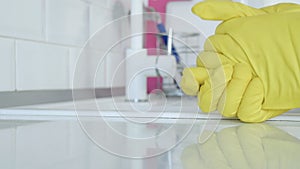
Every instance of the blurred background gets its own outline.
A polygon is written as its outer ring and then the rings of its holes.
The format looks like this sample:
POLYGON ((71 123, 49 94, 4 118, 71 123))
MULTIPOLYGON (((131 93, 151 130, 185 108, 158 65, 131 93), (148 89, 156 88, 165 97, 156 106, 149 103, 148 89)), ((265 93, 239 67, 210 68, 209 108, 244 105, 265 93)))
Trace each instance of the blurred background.
MULTIPOLYGON (((87 57, 81 60, 80 74, 84 77, 76 80, 76 86, 73 85, 73 77, 78 57, 86 42, 96 34, 112 22, 119 18, 129 16, 131 9, 131 0, 28 0, 24 1, 20 0, 0 0, 0 75, 1 79, 0 88, 0 106, 4 107, 7 106, 43 102, 67 100, 71 100, 71 89, 87 89, 91 88, 102 89, 113 88, 118 89, 121 94, 126 83, 124 64, 118 67, 118 72, 124 73, 117 76, 112 84, 112 78, 117 66, 124 60, 125 56, 126 50, 131 44, 125 43, 116 50, 110 52, 103 58, 103 62, 96 74, 90 70, 89 65, 96 60, 91 57, 87 57), (97 76, 95 81, 92 79, 97 76)), ((218 22, 202 21, 191 13, 190 9, 198 1, 180 0, 144 0, 145 13, 154 11, 168 14, 161 17, 162 23, 165 25, 166 29, 173 28, 174 34, 187 43, 197 51, 201 50, 205 38, 213 33, 218 22), (198 28, 198 32, 194 32, 183 24, 177 24, 178 17, 183 20, 198 28)), ((117 23, 107 31, 105 36, 97 41, 99 48, 93 48, 91 52, 103 52, 103 44, 109 44, 119 39, 130 31, 130 19, 122 19, 129 22, 117 23)), ((180 48, 180 44, 173 42, 185 65, 191 65, 195 64, 196 54, 189 54, 180 48)), ((154 35, 144 35, 144 39, 143 48, 157 48, 159 38, 154 35)), ((246 0, 242 2, 255 7, 259 7, 285 1, 265 0, 261 1, 255 0, 246 0)), ((155 21, 145 18, 143 28, 146 31, 158 31, 155 25, 155 21)), ((106 89, 96 93, 100 96, 107 95, 106 89)), ((149 56, 154 54, 148 51, 149 56)))

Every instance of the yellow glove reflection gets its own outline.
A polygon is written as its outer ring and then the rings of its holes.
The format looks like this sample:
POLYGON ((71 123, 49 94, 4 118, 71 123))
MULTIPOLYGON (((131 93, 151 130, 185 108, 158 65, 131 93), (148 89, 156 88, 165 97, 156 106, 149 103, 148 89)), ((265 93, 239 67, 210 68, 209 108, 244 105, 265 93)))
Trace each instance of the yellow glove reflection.
POLYGON ((246 124, 239 127, 226 128, 217 133, 215 133, 204 143, 200 144, 200 143, 188 146, 184 150, 181 157, 184 169, 226 169, 300 169, 300 164, 298 161, 300 158, 300 140, 281 130, 266 124, 246 124))
POLYGON ((216 34, 208 38, 204 47, 204 51, 200 53, 197 59, 197 67, 184 69, 181 85, 184 92, 189 95, 198 95, 198 103, 203 112, 209 112, 217 110, 222 113, 225 117, 237 117, 241 120, 247 122, 261 122, 281 114, 290 109, 300 107, 300 37, 300 5, 292 4, 280 4, 268 7, 257 9, 236 2, 215 0, 211 0, 198 3, 192 9, 195 14, 204 19, 219 20, 225 21, 217 27, 216 34))

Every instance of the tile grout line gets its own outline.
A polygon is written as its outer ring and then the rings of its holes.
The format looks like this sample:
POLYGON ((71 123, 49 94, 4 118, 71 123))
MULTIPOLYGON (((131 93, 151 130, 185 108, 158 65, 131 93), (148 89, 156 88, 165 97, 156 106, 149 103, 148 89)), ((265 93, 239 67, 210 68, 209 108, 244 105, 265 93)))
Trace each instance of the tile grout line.
POLYGON ((71 70, 72 66, 71 65, 71 58, 72 60, 71 56, 72 58, 71 53, 71 48, 68 48, 68 86, 71 90, 72 88, 72 82, 73 70, 71 70))
POLYGON ((47 4, 47 0, 43 0, 42 8, 43 12, 42 30, 44 40, 47 41, 48 37, 47 39, 47 15, 46 17, 47 10, 46 6, 47 4))
POLYGON ((15 39, 14 41, 14 47, 12 48, 14 48, 13 52, 14 60, 14 72, 15 76, 14 79, 15 77, 14 82, 14 91, 18 91, 17 88, 17 82, 18 80, 17 81, 18 77, 17 79, 18 75, 17 71, 18 73, 17 64, 17 43, 15 39))
POLYGON ((15 37, 10 36, 0 35, 0 38, 13 40, 18 41, 24 41, 37 43, 42 44, 48 45, 52 45, 60 47, 65 47, 70 48, 68 47, 75 48, 82 48, 82 46, 71 45, 63 44, 52 42, 43 41, 39 40, 30 39, 15 37))

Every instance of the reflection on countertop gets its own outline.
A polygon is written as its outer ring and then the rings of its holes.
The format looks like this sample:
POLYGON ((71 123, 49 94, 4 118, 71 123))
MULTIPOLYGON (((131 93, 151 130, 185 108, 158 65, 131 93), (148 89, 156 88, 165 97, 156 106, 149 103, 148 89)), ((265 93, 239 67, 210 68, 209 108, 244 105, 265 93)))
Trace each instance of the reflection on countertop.
MULTIPOLYGON (((299 131, 297 134, 298 138, 289 134, 288 131, 282 130, 274 126, 266 124, 244 124, 244 125, 226 128, 212 134, 210 138, 204 141, 199 138, 199 143, 190 145, 185 148, 181 156, 184 169, 236 169, 272 169, 276 168, 281 169, 300 169, 300 164, 298 161, 300 158, 300 148, 299 131)), ((299 128, 293 128, 293 130, 299 129, 299 128)))
POLYGON ((199 137, 208 121, 204 120, 196 120, 192 125, 189 120, 184 123, 163 123, 157 122, 133 123, 125 119, 118 121, 110 121, 109 119, 101 121, 89 118, 84 121, 78 121, 78 119, 42 121, 0 120, 0 168, 11 169, 64 169, 68 168, 79 169, 96 169, 100 168, 111 169, 151 169, 155 168, 160 169, 181 169, 206 168, 289 168, 299 168, 300 150, 299 137, 300 139, 300 122, 277 121, 273 121, 262 124, 244 124, 234 120, 221 120, 215 131, 205 131, 204 133, 213 133, 208 139, 204 139, 203 143, 199 143, 199 137))

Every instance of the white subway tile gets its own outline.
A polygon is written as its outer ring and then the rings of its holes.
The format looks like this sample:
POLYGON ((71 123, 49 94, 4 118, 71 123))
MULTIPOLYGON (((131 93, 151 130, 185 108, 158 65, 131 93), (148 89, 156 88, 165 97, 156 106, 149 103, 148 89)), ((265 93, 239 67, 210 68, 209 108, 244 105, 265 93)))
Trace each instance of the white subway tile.
POLYGON ((101 31, 101 27, 102 28, 112 20, 111 15, 112 11, 109 9, 101 8, 97 6, 90 6, 90 21, 89 19, 90 27, 90 36, 91 36, 99 31, 101 31))
POLYGON ((69 88, 69 53, 68 48, 65 48, 57 46, 24 41, 17 41, 17 52, 16 56, 17 76, 17 80, 16 85, 18 90, 25 90, 48 89, 65 89, 69 88))
POLYGON ((95 6, 103 8, 107 8, 108 6, 109 1, 113 1, 111 0, 82 0, 82 1, 87 3, 88 4, 92 6, 95 6))
MULTIPOLYGON (((125 0, 117 0, 122 3, 127 12, 128 13, 131 7, 131 1, 125 0)), ((147 5, 148 4, 148 0, 145 0, 144 3, 145 4, 147 5)))
POLYGON ((107 22, 109 23, 102 26, 101 25, 100 23, 98 26, 95 26, 94 34, 90 37, 88 45, 93 50, 112 52, 116 53, 117 52, 121 52, 123 48, 125 43, 123 42, 129 42, 129 39, 123 39, 121 38, 126 38, 125 34, 122 29, 126 29, 123 25, 124 22, 115 21, 117 22, 107 22))
POLYGON ((75 48, 71 48, 70 51, 70 74, 71 72, 70 80, 71 88, 92 88, 105 87, 106 81, 105 82, 106 72, 106 62, 101 60, 102 58, 103 52, 98 51, 89 49, 86 49, 80 53, 80 49, 75 48))
POLYGON ((16 17, 17 19, 16 12, 16 1, 14 0, 0 0, 0 21, 1 19, 0 26, 0 34, 2 35, 11 36, 15 36, 15 28, 17 23, 16 22, 16 17))
POLYGON ((109 75, 107 71, 107 67, 110 66, 106 64, 106 60, 108 59, 104 58, 100 60, 99 59, 96 71, 94 76, 95 80, 94 81, 95 85, 94 83, 95 88, 103 88, 107 87, 106 85, 107 81, 107 78, 109 75))
POLYGON ((27 1, 21 0, 16 0, 16 4, 15 8, 16 14, 17 17, 15 21, 16 23, 16 37, 28 39, 41 40, 45 40, 44 23, 45 17, 44 0, 25 0, 27 1))
POLYGON ((1 81, 0 86, 0 91, 11 91, 15 90, 15 61, 14 48, 15 50, 14 42, 15 41, 11 40, 0 38, 0 77, 1 81))
POLYGON ((83 56, 80 54, 81 50, 80 48, 71 48, 70 51, 69 63, 70 67, 69 66, 70 72, 70 87, 71 89, 86 88, 91 87, 92 85, 89 79, 89 68, 87 60, 82 58, 83 56))
MULTIPOLYGON (((111 23, 115 26, 117 26, 116 22, 120 25, 123 23, 120 21, 128 21, 129 18, 125 18, 120 20, 121 17, 128 16, 128 11, 129 11, 126 7, 121 1, 117 0, 109 0, 108 3, 108 8, 105 8, 93 5, 90 6, 90 35, 92 35, 104 26, 108 26, 105 24, 108 24, 113 21, 116 21, 113 23, 111 23)), ((110 35, 113 36, 117 33, 117 35, 123 31, 124 27, 119 27, 119 28, 115 27, 110 27, 114 29, 115 32, 117 28, 118 30, 113 34, 110 35)))
POLYGON ((126 0, 109 0, 108 4, 108 8, 109 8, 112 14, 112 19, 119 19, 121 17, 128 16, 129 18, 129 13, 130 5, 130 1, 126 0))
POLYGON ((79 47, 82 47, 88 38, 89 32, 89 11, 88 6, 85 2, 78 0, 46 0, 46 37, 48 41, 58 43, 70 45, 75 45, 79 47))
POLYGON ((90 40, 96 49, 107 50, 115 45, 114 49, 112 50, 121 50, 121 45, 120 44, 116 45, 117 42, 119 44, 121 39, 122 41, 122 34, 124 38, 124 34, 129 32, 128 27, 129 29, 128 20, 130 18, 124 18, 123 16, 127 15, 126 9, 125 8, 120 1, 114 1, 113 0, 114 4, 110 4, 110 8, 106 9, 92 6, 90 8, 90 40))
MULTIPOLYGON (((79 58, 80 52, 81 49, 79 48, 70 48, 69 51, 69 72, 70 72, 69 74, 70 88, 73 88, 73 83, 74 78, 75 74, 77 59, 79 58)), ((76 86, 78 89, 77 85, 78 87, 79 85, 75 80, 74 83, 76 83, 74 86, 74 87, 76 86)), ((81 83, 80 87, 81 85, 82 85, 81 83)))
POLYGON ((124 56, 124 46, 130 41, 122 39, 128 31, 128 18, 118 19, 118 18, 127 14, 126 10, 120 2, 115 1, 111 1, 108 3, 109 7, 108 9, 101 8, 98 6, 90 6, 90 36, 89 45, 92 50, 96 50, 103 51, 103 57, 105 57, 105 65, 101 63, 101 68, 105 68, 105 73, 98 72, 96 77, 96 81, 100 86, 104 85, 106 87, 119 87, 125 85, 125 69, 123 61, 124 56), (109 54, 104 55, 105 51, 109 54), (105 80, 102 80, 104 76, 105 80), (101 83, 105 81, 105 84, 101 83))
POLYGON ((21 0, 0 0, 0 34, 6 36, 10 36, 20 38, 39 40, 44 40, 43 22, 44 24, 44 0, 25 0, 27 1, 21 0))
POLYGON ((106 81, 107 81, 106 86, 109 87, 120 87, 125 86, 125 55, 122 53, 109 53, 109 54, 106 60, 106 66, 107 64, 106 72, 107 76, 106 81))

